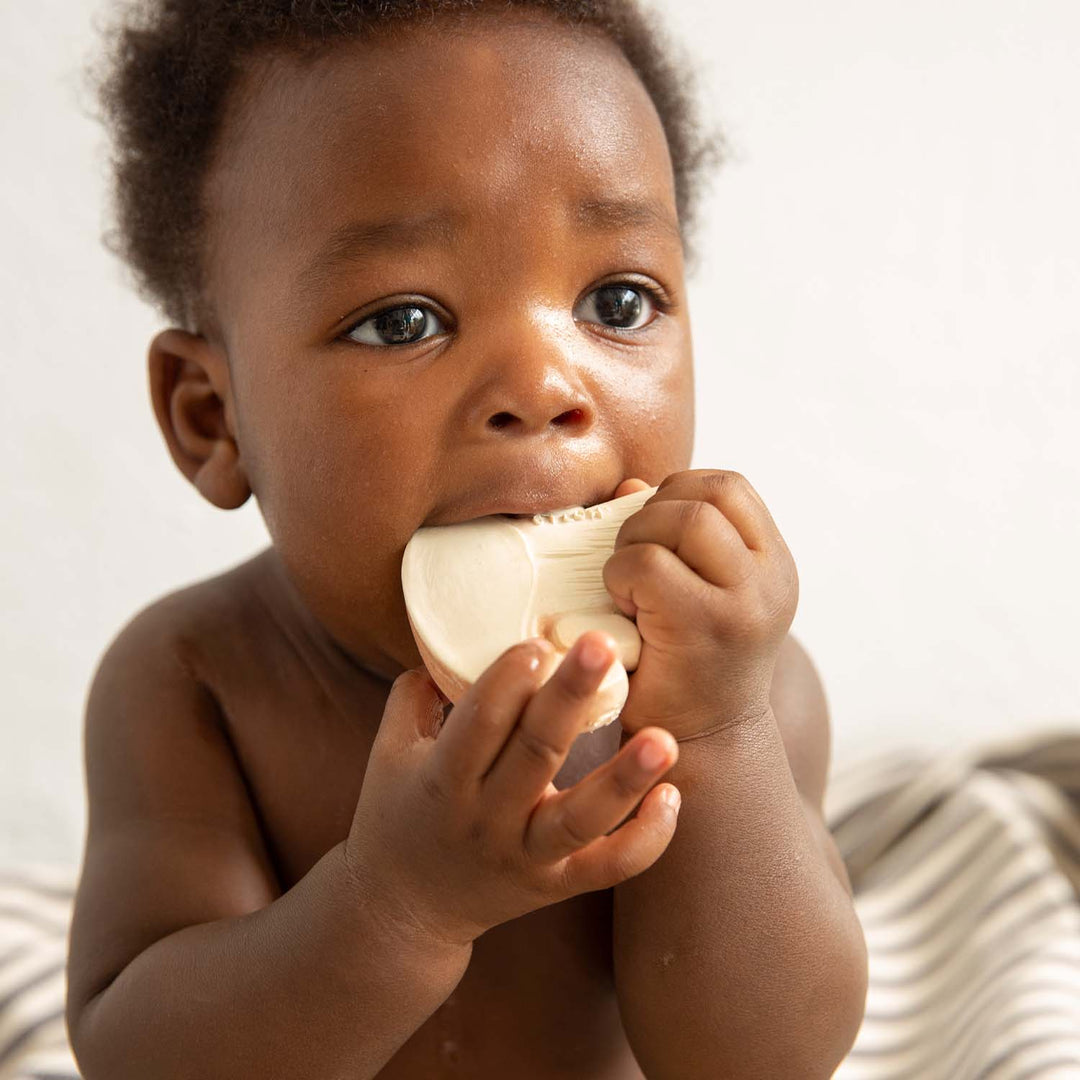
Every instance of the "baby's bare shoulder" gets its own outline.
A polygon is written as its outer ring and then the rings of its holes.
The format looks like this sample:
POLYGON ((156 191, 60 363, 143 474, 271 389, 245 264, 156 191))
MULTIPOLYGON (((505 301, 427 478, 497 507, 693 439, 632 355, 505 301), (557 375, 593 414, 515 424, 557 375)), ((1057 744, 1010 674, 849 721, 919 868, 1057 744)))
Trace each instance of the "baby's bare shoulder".
POLYGON ((167 659, 196 681, 206 681, 209 666, 206 660, 239 633, 256 634, 265 620, 255 598, 259 582, 264 576, 265 552, 219 574, 175 589, 157 598, 137 611, 120 630, 108 647, 102 663, 116 662, 115 653, 125 660, 136 654, 142 661, 154 656, 163 661, 167 659))
POLYGON ((200 676, 201 636, 221 634, 243 588, 244 566, 234 571, 170 593, 139 611, 114 638, 97 668, 87 700, 84 727, 84 750, 88 819, 83 868, 76 900, 69 960, 69 1017, 76 1016, 84 1004, 138 953, 163 936, 185 926, 253 911, 270 903, 280 891, 243 778, 225 728, 214 692, 200 676))
MULTIPOLYGON (((187 779, 194 790, 187 794, 201 796, 235 770, 212 678, 207 676, 220 643, 233 639, 242 623, 252 624, 247 598, 260 556, 229 571, 170 592, 142 608, 123 627, 108 646, 96 670, 87 699, 85 721, 85 750, 91 814, 98 809, 97 822, 106 822, 121 806, 114 792, 128 792, 127 812, 137 814, 142 801, 160 808, 169 794, 180 795, 177 784, 150 783, 146 778, 181 774, 168 771, 192 763, 187 779), (199 750, 183 762, 170 761, 180 742, 197 741, 199 750)), ((220 797, 208 801, 220 807, 220 797)))

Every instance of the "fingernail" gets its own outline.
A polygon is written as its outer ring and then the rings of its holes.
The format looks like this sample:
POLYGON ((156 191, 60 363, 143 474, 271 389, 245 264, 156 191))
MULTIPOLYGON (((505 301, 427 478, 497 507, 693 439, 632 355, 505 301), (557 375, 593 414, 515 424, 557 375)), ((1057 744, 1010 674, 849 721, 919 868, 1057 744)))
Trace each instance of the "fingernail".
POLYGON ((668 786, 664 788, 661 798, 665 804, 677 813, 681 804, 681 795, 677 788, 668 786))
POLYGON ((638 754, 639 763, 648 771, 659 767, 667 757, 667 750, 655 741, 648 741, 641 749, 638 754))
POLYGON ((583 668, 592 672, 597 672, 605 669, 613 662, 614 640, 605 634, 603 639, 607 644, 603 644, 595 638, 587 638, 583 641, 578 653, 578 661, 583 668))

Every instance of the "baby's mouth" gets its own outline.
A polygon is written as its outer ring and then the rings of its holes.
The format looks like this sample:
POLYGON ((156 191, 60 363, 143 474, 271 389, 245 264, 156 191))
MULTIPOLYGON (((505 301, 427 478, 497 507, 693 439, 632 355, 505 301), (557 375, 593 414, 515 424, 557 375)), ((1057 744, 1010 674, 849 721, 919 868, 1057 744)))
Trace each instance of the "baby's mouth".
POLYGON ((459 513, 428 519, 424 524, 431 525, 455 524, 487 517, 497 517, 505 520, 530 521, 540 516, 557 515, 561 512, 590 507, 610 500, 613 491, 612 487, 596 485, 590 490, 568 490, 561 493, 555 492, 546 496, 520 498, 513 494, 507 494, 501 497, 493 491, 491 499, 461 504, 459 513))

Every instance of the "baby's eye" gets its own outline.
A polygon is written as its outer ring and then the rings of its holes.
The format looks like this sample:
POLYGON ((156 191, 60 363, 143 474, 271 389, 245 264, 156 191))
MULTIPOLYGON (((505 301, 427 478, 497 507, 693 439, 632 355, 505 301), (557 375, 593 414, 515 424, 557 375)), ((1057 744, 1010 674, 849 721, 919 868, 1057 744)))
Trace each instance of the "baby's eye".
POLYGON ((383 310, 353 325, 344 335, 347 339, 357 343, 378 346, 388 346, 418 343, 425 337, 442 332, 444 328, 436 315, 428 309, 415 304, 407 304, 383 310))
POLYGON ((651 322, 657 306, 655 294, 644 286, 632 286, 620 283, 600 287, 585 297, 579 309, 588 321, 600 321, 611 328, 622 329, 639 329, 651 322), (589 320, 590 314, 596 318, 589 320))

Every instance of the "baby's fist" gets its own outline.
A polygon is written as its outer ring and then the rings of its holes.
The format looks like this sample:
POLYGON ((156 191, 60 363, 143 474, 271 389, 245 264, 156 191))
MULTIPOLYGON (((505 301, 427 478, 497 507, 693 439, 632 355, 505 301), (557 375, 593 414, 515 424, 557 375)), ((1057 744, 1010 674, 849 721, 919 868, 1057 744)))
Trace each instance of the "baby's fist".
POLYGON ((798 600, 798 577, 794 561, 765 504, 742 474, 720 470, 691 470, 669 475, 646 504, 624 522, 603 573, 606 587, 621 611, 635 619, 643 641, 639 665, 630 680, 629 698, 619 721, 630 734, 651 723, 669 729, 678 739, 691 737, 766 713, 776 656, 794 616, 798 600))

